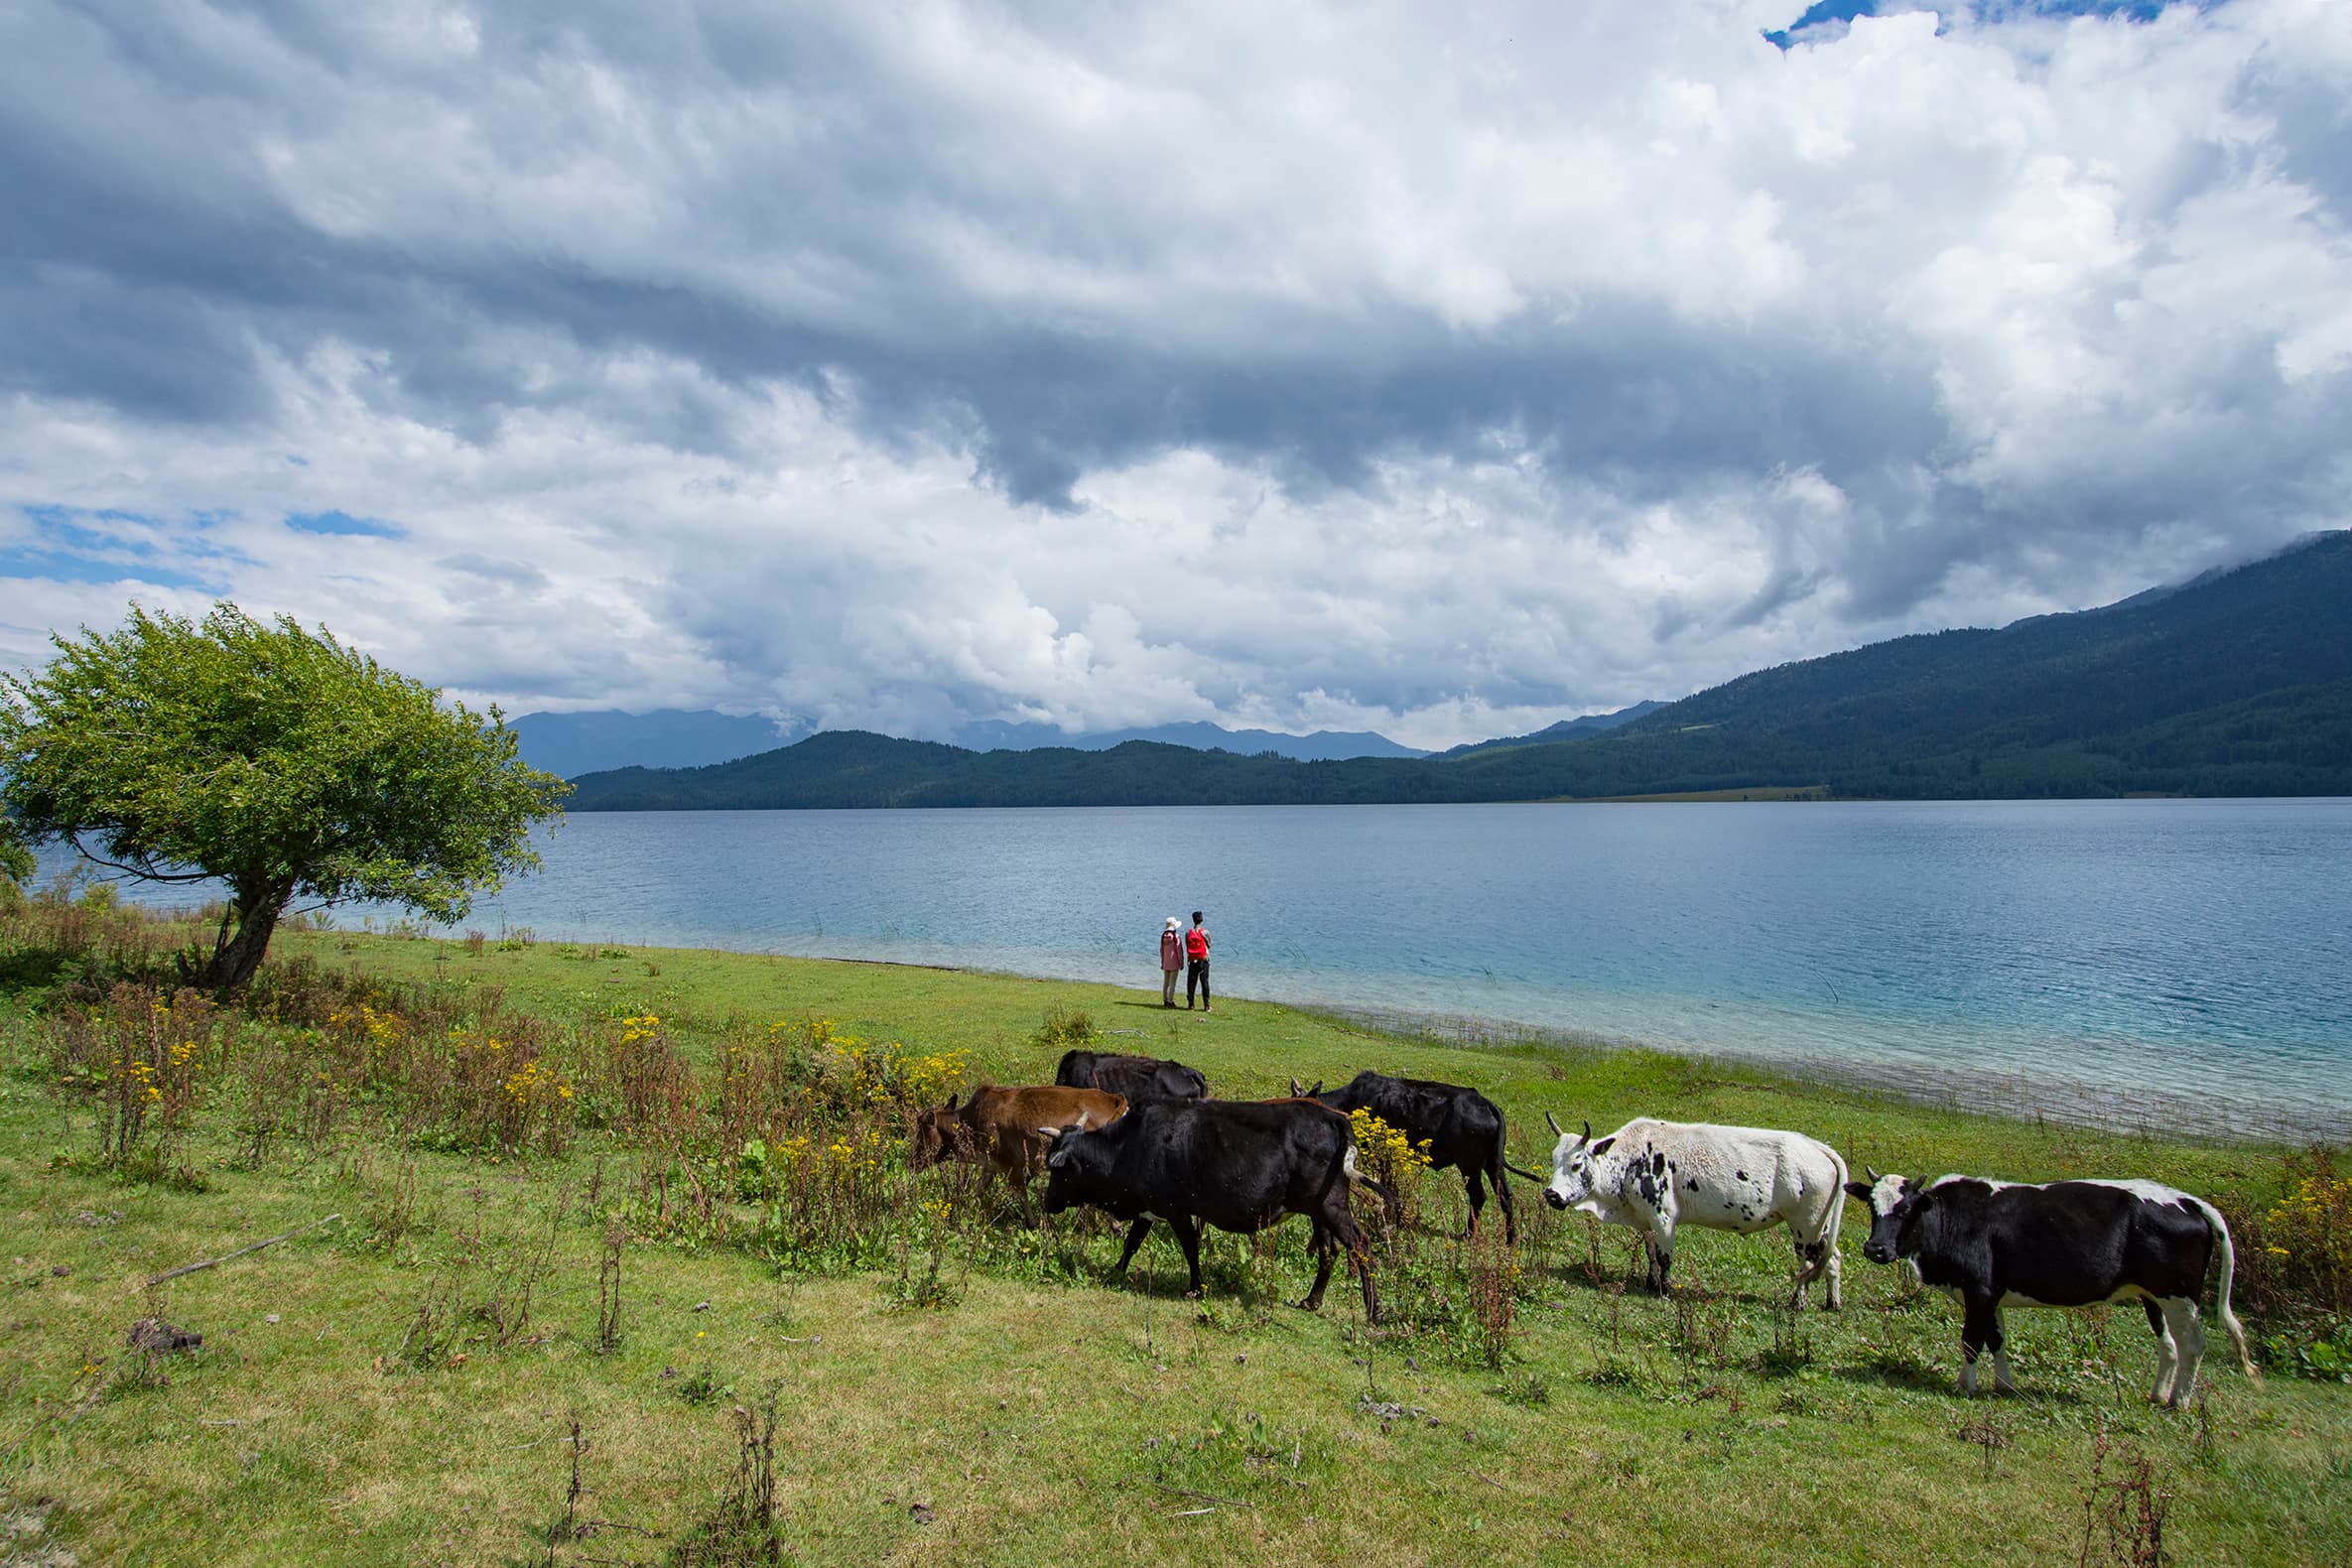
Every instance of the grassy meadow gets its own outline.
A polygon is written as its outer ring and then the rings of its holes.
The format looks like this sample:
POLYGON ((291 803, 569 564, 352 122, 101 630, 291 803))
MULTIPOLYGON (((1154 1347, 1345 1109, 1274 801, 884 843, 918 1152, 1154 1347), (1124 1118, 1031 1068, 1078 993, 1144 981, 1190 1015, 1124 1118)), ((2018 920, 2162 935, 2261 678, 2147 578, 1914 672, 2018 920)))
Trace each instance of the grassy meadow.
POLYGON ((2331 1368, 2328 1322, 2344 1314, 2352 1190, 2315 1151, 2104 1133, 1934 1109, 1645 1052, 1528 1046, 1486 1050, 1375 1033, 1277 1005, 1228 999, 1211 1016, 1161 1010, 1156 991, 894 967, 645 949, 285 932, 247 1004, 221 1007, 162 983, 180 930, 121 910, 50 903, 0 913, 0 1560, 9 1563, 952 1563, 1027 1560, 1371 1563, 2341 1563, 2352 1560, 2352 1387, 2293 1373, 2331 1368), (978 1082, 1045 1082, 1065 1045, 1084 1039, 1199 1065, 1221 1097, 1247 1098, 1370 1068, 1478 1086, 1507 1111, 1517 1163, 1547 1164, 1543 1111, 1603 1129, 1633 1113, 1796 1127, 1885 1172, 2153 1176, 2220 1202, 2239 1238, 2238 1307, 2272 1366, 2251 1385, 2212 1325, 2207 1391, 2181 1414, 2146 1405, 2156 1352, 2139 1310, 2010 1313, 2016 1397, 1956 1398, 1957 1307, 1861 1258, 1866 1218, 1847 1207, 1844 1312, 1788 1314, 1786 1240, 1683 1232, 1672 1299, 1644 1295, 1634 1237, 1551 1212, 1518 1183, 1519 1247, 1492 1224, 1465 1242, 1459 1179, 1407 1173, 1396 1224, 1363 1200, 1387 1324, 1371 1329, 1344 1274, 1318 1316, 1291 1308, 1312 1275, 1302 1220, 1249 1240, 1211 1234, 1206 1299, 1184 1301, 1182 1257, 1162 1228, 1121 1289, 1104 1283, 1119 1233, 1080 1214, 1032 1230, 969 1168, 904 1169, 908 1111, 978 1082), (203 1335, 200 1349, 150 1356, 125 1337, 146 1316, 203 1335), (294 1231, 291 1239, 150 1286, 156 1275, 294 1231))

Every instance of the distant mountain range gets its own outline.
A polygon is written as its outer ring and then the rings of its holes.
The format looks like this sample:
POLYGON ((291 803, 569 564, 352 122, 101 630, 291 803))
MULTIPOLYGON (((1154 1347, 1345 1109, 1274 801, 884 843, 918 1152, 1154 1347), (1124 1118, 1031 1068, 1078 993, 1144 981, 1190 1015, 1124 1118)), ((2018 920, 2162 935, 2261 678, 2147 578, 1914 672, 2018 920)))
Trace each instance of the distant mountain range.
POLYGON ((1229 729, 1202 720, 1070 736, 1051 724, 984 721, 962 725, 951 742, 971 751, 1024 750, 1057 747, 1094 751, 1108 750, 1131 740, 1254 754, 1271 751, 1293 760, 1329 760, 1359 757, 1422 757, 1430 753, 1400 744, 1374 732, 1317 730, 1304 736, 1260 729, 1229 729))
POLYGON ((1459 745, 1439 754, 1446 758, 1455 758, 1483 751, 1584 737, 1621 727, 1669 705, 1655 701, 1644 701, 1616 712, 1582 717, 1558 722, 1530 734, 1493 739, 1459 745))
MULTIPOLYGON (((624 767, 687 768, 727 761, 776 748, 781 738, 773 721, 707 711, 661 710, 639 715, 616 711, 525 714, 512 721, 525 761, 566 778, 624 767)), ((1412 758, 1430 755, 1376 733, 1319 730, 1303 736, 1261 729, 1229 729, 1201 720, 1071 736, 1051 724, 986 721, 962 725, 951 743, 972 751, 1022 751, 1054 746, 1099 752, 1134 740, 1250 754, 1272 751, 1292 760, 1326 760, 1359 757, 1412 758)), ((1606 721, 1617 716, 1569 721, 1570 725, 1606 721)))
POLYGON ((1130 740, 1100 752, 1061 747, 985 752, 844 730, 719 765, 681 770, 625 769, 581 777, 572 810, 918 806, 1419 802, 1591 798, 1801 787, 1844 798, 2091 797, 2143 792, 2205 795, 2352 795, 2352 535, 2337 530, 2269 559, 2090 611, 2034 617, 2002 629, 1919 634, 1755 673, 1589 734, 1464 748, 1451 756, 1295 761, 1130 740))

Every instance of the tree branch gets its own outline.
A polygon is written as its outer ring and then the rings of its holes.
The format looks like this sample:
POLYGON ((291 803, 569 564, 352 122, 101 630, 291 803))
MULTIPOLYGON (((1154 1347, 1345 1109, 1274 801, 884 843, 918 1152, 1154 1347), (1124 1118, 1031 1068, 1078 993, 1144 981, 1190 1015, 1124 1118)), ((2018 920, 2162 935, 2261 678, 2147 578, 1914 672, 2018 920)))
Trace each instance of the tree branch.
POLYGON ((194 882, 213 879, 214 873, 201 870, 184 873, 170 873, 136 865, 125 864, 90 851, 81 842, 77 833, 67 833, 65 837, 83 858, 142 879, 167 882, 194 882))

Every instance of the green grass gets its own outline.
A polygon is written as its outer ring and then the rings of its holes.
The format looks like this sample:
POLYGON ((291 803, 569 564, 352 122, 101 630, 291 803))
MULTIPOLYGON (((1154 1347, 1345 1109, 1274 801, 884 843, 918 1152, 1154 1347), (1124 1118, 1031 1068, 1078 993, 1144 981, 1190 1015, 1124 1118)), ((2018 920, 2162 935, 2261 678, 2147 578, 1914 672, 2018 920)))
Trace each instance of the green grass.
MULTIPOLYGON (((2019 1397, 1958 1400, 1956 1308, 1862 1260, 1859 1209, 1844 1230, 1848 1310, 1787 1318, 1785 1244, 1695 1231, 1678 1247, 1676 1301, 1618 1290, 1636 1268, 1629 1232, 1603 1233, 1596 1275, 1585 1222, 1545 1211, 1523 1184, 1515 1333, 1495 1367, 1465 1326, 1458 1181, 1425 1184, 1426 1233, 1381 1286, 1401 1326, 1369 1333, 1344 1279, 1317 1316, 1289 1308, 1309 1279, 1304 1224, 1212 1244, 1206 1300, 1181 1301, 1182 1259, 1164 1236, 1146 1244, 1128 1289, 1101 1283, 1117 1243, 1109 1225, 1063 1220, 1044 1236, 983 1217, 948 1235, 934 1306, 910 1307, 927 1268, 919 1246, 881 1267, 783 1271, 751 1245, 634 1227, 622 1249, 622 1340, 609 1356, 594 1347, 604 1223, 645 1168, 641 1152, 584 1133, 563 1158, 495 1159, 402 1145, 355 1114, 328 1153, 240 1164, 224 1117, 200 1118, 188 1152, 202 1192, 124 1182, 95 1168, 88 1094, 51 1083, 37 1063, 54 991, 0 997, 11 1072, 1 1080, 0 1510, 84 1563, 662 1562, 711 1510, 736 1464, 737 1411, 774 1399, 776 1510, 792 1561, 1568 1562, 1632 1554, 1658 1563, 2074 1562, 2100 1434, 2135 1446, 2164 1494, 2167 1561, 2319 1563, 2352 1560, 2352 1388, 2237 1375, 2217 1332, 2201 1413, 2150 1410, 2154 1348, 2138 1313, 2011 1313, 2019 1397), (446 1348, 417 1355, 420 1302, 477 1303, 553 1238, 526 1325, 499 1349, 481 1318, 445 1323, 446 1348), (148 1379, 122 1340, 132 1319, 155 1310, 206 1340, 148 1379), (340 1212, 345 1222, 146 1291, 144 1277, 340 1212), (621 1525, 550 1542, 566 1510, 573 1420, 584 1436, 576 1518, 621 1525), (413 1229, 386 1238, 406 1166, 414 1169, 413 1229)), ((1886 1171, 2148 1175, 2250 1208, 2277 1194, 2285 1150, 1999 1120, 1639 1051, 1452 1048, 1373 1034, 1281 1006, 1233 999, 1208 1016, 1163 1012, 1155 992, 906 968, 671 951, 460 945, 296 933, 278 951, 453 992, 498 987, 507 1005, 565 1023, 658 1013, 688 1053, 708 1058, 732 1025, 826 1017, 847 1033, 971 1054, 986 1078, 1041 1082, 1056 1052, 1030 1042, 1051 1007, 1088 1012, 1111 1046, 1183 1058, 1236 1098, 1373 1068, 1476 1085, 1506 1109, 1519 1163, 1544 1163, 1543 1111, 1603 1128, 1636 1112, 1801 1128, 1886 1171)))

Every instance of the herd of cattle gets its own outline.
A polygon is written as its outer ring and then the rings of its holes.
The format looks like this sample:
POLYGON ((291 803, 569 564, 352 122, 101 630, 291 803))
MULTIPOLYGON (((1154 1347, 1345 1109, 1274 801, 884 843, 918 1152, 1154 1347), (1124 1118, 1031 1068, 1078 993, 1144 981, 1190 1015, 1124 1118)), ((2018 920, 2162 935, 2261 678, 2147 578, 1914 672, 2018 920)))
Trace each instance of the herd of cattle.
POLYGON ((1200 1226, 1250 1235, 1297 1214, 1309 1218, 1318 1272, 1301 1307, 1319 1309, 1338 1252, 1344 1248, 1361 1284, 1368 1320, 1378 1320, 1377 1296, 1350 1195, 1361 1184, 1393 1204, 1395 1194, 1358 1168, 1350 1112, 1365 1109, 1427 1152, 1431 1168, 1461 1171, 1476 1227, 1491 1183, 1512 1243, 1517 1230, 1506 1174, 1542 1184, 1546 1203, 1639 1231, 1647 1241, 1649 1287, 1664 1293, 1681 1225, 1753 1233, 1786 1225, 1797 1252, 1792 1308, 1801 1308, 1808 1284, 1823 1278, 1823 1308, 1841 1306, 1840 1223, 1848 1196, 1872 1214, 1864 1256, 1877 1263, 1908 1262, 1920 1280, 1963 1304, 1961 1392, 1974 1392, 1979 1355, 1991 1349, 1997 1388, 2013 1388, 2005 1348, 2003 1308, 2140 1301, 2159 1346, 2152 1400, 2183 1407, 2192 1395, 2205 1349, 2198 1302, 2211 1258, 2219 1250, 2218 1313, 2249 1378, 2257 1376, 2230 1301, 2235 1255, 2224 1218, 2203 1199, 2145 1180, 2076 1180, 2034 1185, 1952 1175, 1929 1181, 1872 1171, 1856 1182, 1834 1148, 1796 1132, 1638 1118, 1598 1139, 1558 1126, 1549 1180, 1505 1161, 1505 1118, 1493 1102, 1470 1088, 1364 1072, 1339 1091, 1293 1084, 1290 1099, 1216 1101, 1200 1071, 1156 1058, 1071 1050, 1060 1062, 1053 1087, 982 1088, 917 1117, 911 1163, 918 1170, 951 1158, 980 1161, 1006 1177, 1029 1208, 1031 1178, 1046 1172, 1045 1212, 1095 1205, 1130 1226, 1113 1277, 1122 1276, 1157 1217, 1183 1247, 1193 1295, 1201 1293, 1200 1226))

